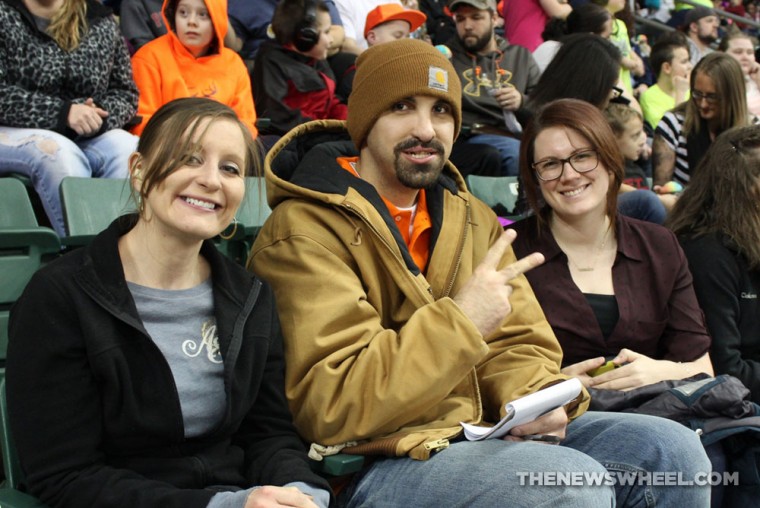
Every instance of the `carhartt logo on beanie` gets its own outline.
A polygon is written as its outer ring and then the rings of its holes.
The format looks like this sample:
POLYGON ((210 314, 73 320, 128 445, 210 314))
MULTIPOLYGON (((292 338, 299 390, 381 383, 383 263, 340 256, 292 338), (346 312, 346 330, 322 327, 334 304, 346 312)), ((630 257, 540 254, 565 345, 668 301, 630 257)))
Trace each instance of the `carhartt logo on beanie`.
POLYGON ((352 92, 349 97, 347 124, 348 131, 357 148, 361 148, 370 130, 379 116, 390 109, 393 104, 405 98, 420 95, 438 97, 450 104, 455 123, 455 138, 459 132, 461 124, 461 84, 455 70, 446 57, 432 45, 415 39, 402 39, 395 41, 376 45, 363 52, 357 60, 352 92))

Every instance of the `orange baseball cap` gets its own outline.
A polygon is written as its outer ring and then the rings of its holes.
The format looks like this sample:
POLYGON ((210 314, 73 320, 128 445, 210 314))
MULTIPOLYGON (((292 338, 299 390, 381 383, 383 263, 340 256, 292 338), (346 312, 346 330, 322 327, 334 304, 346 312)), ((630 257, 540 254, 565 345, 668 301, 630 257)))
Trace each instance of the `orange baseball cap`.
POLYGON ((370 30, 383 23, 394 20, 402 20, 407 22, 411 25, 410 32, 414 31, 422 25, 426 19, 426 15, 421 11, 405 8, 401 5, 397 4, 381 4, 368 13, 365 24, 364 35, 366 37, 370 30))

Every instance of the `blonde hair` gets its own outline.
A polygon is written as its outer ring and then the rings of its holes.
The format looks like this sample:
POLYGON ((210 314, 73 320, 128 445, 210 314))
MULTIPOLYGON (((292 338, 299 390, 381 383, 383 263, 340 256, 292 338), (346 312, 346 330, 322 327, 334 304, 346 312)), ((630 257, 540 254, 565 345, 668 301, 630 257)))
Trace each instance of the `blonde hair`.
POLYGON ((643 122, 643 117, 638 111, 627 105, 616 103, 610 103, 604 111, 605 116, 616 137, 620 137, 625 131, 628 124, 632 118, 637 118, 643 122))
POLYGON ((48 35, 65 51, 70 52, 76 49, 80 43, 82 37, 87 29, 86 15, 87 11, 86 0, 63 0, 62 4, 53 17, 47 31, 48 35))

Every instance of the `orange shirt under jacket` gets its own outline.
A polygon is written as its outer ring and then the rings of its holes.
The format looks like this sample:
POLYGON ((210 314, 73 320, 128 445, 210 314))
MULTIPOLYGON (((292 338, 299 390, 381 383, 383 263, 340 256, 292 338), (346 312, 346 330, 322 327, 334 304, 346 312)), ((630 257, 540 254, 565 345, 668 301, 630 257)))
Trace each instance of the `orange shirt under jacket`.
MULTIPOLYGON (((419 189, 416 210, 412 218, 412 210, 401 210, 383 196, 380 196, 394 219, 414 261, 420 270, 424 273, 429 259, 429 248, 432 223, 427 207, 425 189, 419 189)), ((353 166, 359 159, 359 157, 340 157, 336 160, 342 168, 361 178, 353 166)))

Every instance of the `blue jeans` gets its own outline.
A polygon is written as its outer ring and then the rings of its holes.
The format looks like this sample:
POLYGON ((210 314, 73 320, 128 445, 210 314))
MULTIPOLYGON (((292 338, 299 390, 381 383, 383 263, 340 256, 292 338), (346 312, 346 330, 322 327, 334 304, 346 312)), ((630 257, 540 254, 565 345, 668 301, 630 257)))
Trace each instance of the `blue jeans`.
POLYGON ((381 458, 359 473, 339 496, 339 505, 350 507, 484 507, 559 507, 588 508, 617 506, 626 507, 709 507, 710 487, 645 485, 607 485, 598 479, 607 472, 611 474, 636 474, 640 472, 681 472, 682 479, 692 479, 698 473, 710 473, 711 466, 697 435, 682 425, 669 420, 643 415, 616 413, 588 412, 569 424, 565 441, 559 446, 530 442, 517 443, 495 440, 475 442, 459 441, 424 462, 407 458, 381 458), (552 473, 587 473, 598 481, 558 482, 552 473))
POLYGON ((15 128, 0 126, 0 174, 13 172, 25 174, 30 178, 54 229, 61 237, 66 235, 59 189, 61 182, 65 176, 119 178, 126 178, 128 174, 128 157, 136 149, 138 137, 120 129, 112 130, 91 138, 83 138, 73 141, 58 133, 42 129, 15 128))
POLYGON ((493 134, 477 134, 467 139, 467 143, 474 144, 483 144, 491 146, 497 149, 501 157, 501 162, 502 176, 518 176, 519 172, 519 163, 520 141, 514 138, 493 134))
POLYGON ((641 220, 663 225, 667 214, 665 207, 655 193, 649 190, 642 189, 624 193, 618 195, 618 211, 623 215, 641 220))

